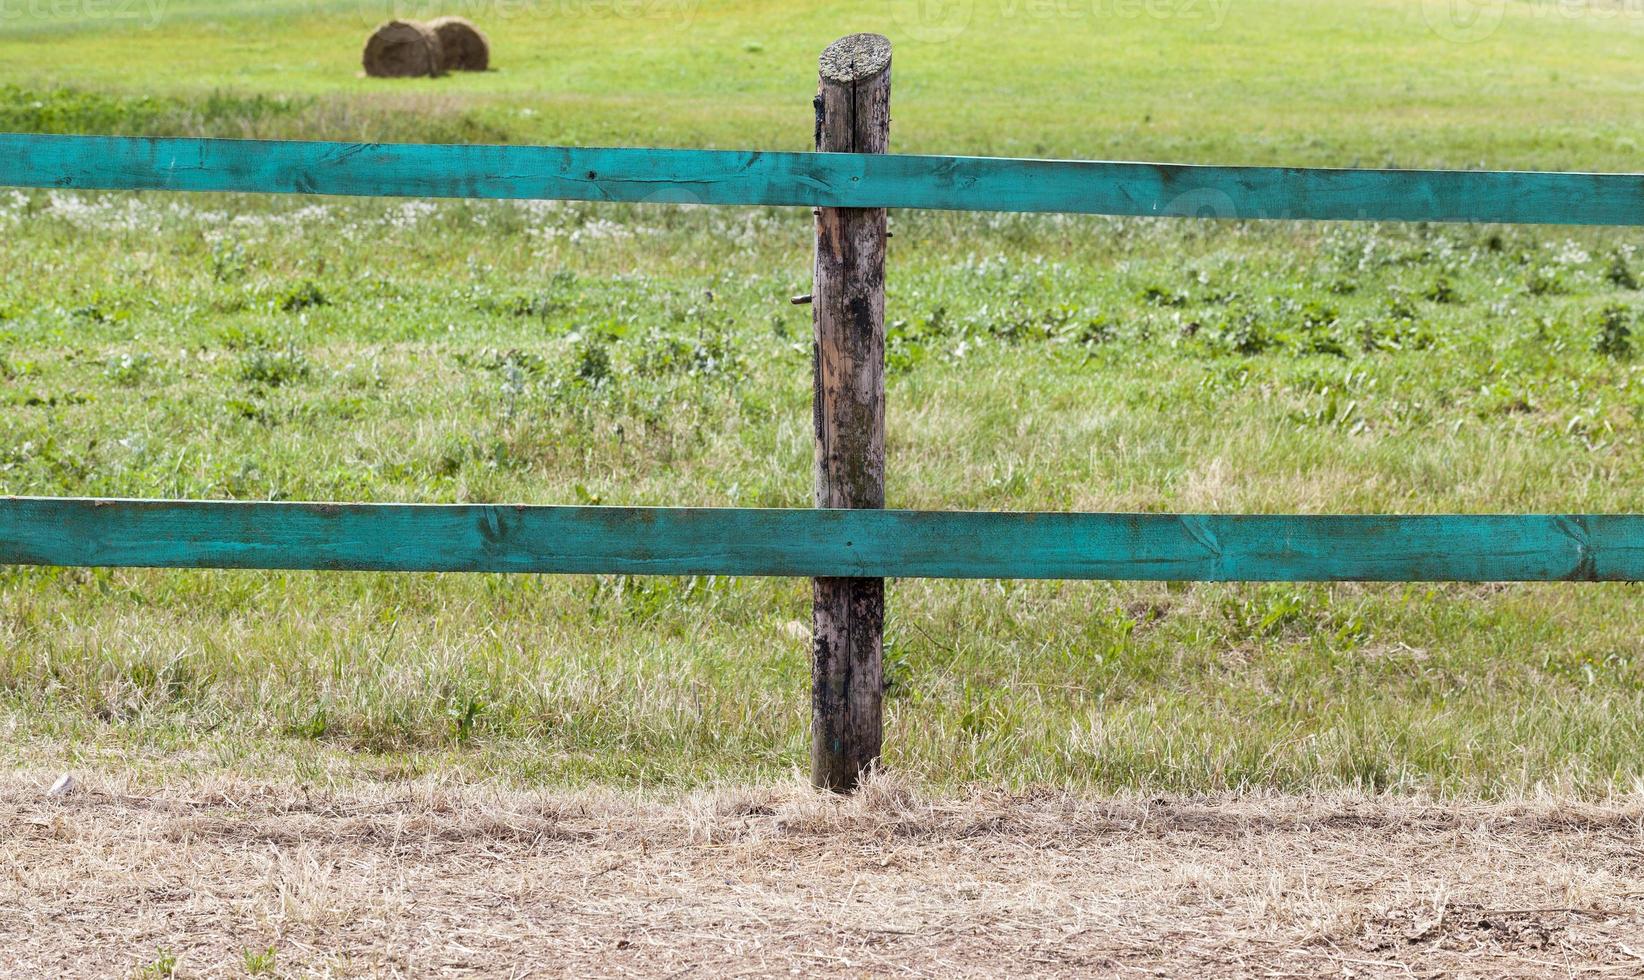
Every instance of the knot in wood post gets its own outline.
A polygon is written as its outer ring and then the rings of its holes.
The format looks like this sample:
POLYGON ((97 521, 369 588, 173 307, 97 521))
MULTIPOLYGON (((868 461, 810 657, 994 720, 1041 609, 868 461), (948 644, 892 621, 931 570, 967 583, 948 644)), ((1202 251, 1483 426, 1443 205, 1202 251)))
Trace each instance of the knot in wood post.
MULTIPOLYGON (((812 300, 814 332, 815 501, 818 508, 882 508, 884 504, 884 278, 887 226, 885 208, 816 208, 816 252, 812 300)), ((812 783, 818 787, 847 793, 878 762, 882 741, 884 581, 877 578, 817 578, 813 584, 813 676, 812 783)), ((822 152, 885 153, 888 148, 891 45, 878 34, 855 34, 832 43, 820 56, 820 86, 815 101, 815 148, 822 152)))

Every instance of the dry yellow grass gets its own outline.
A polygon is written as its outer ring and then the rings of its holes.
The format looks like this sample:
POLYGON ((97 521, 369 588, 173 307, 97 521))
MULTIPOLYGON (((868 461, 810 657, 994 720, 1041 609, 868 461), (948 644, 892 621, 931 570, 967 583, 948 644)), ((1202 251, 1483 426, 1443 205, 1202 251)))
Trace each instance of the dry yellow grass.
POLYGON ((345 792, 219 780, 149 792, 114 777, 87 776, 67 797, 46 797, 52 773, 14 773, 0 779, 0 948, 7 976, 124 976, 173 956, 177 975, 244 975, 246 952, 275 947, 279 975, 806 976, 1637 976, 1644 972, 1644 804, 1573 806, 1549 801, 1490 806, 1371 798, 1305 799, 1275 796, 1103 801, 1052 794, 929 798, 895 779, 880 779, 851 801, 820 797, 799 786, 724 790, 662 800, 612 794, 525 793, 423 784, 345 792))

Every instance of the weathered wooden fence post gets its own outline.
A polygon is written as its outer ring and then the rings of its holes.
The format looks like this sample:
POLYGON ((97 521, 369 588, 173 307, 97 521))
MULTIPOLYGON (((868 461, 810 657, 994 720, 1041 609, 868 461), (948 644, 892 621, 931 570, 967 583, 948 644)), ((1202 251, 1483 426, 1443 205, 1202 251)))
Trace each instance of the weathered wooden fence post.
MULTIPOLYGON (((816 210, 816 245, 813 299, 814 343, 815 501, 818 508, 882 508, 884 504, 884 277, 888 217, 884 208, 822 208, 816 210)), ((844 793, 854 788, 861 774, 877 762, 882 740, 884 580, 873 578, 821 578, 814 580, 812 784, 844 793)), ((834 42, 821 54, 819 91, 815 101, 815 142, 818 152, 885 153, 888 148, 891 47, 885 36, 857 33, 834 42)))

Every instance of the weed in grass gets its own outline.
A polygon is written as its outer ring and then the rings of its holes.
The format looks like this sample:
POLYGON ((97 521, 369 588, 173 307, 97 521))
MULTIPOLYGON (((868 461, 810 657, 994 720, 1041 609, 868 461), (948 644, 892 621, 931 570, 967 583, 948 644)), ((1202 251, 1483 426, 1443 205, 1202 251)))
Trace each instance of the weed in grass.
POLYGON ((1217 320, 1208 335, 1208 339, 1212 345, 1245 356, 1252 356, 1263 353, 1273 347, 1277 342, 1261 310, 1246 307, 1241 309, 1230 310, 1217 320))
POLYGON ((504 366, 501 390, 505 405, 503 414, 504 420, 511 420, 515 417, 519 400, 527 392, 527 375, 517 362, 510 362, 504 366))
POLYGON ((243 398, 229 398, 224 402, 224 406, 233 416, 262 425, 271 425, 276 423, 276 416, 264 406, 252 400, 243 398))
POLYGON ((39 361, 24 357, 16 357, 16 355, 0 355, 0 377, 8 381, 14 381, 20 378, 28 378, 39 377, 39 361))
POLYGON ((329 305, 329 301, 318 285, 313 280, 305 280, 286 291, 278 301, 279 308, 284 312, 295 312, 314 307, 329 305))
POLYGON ((1593 351, 1612 358, 1630 358, 1633 352, 1631 324, 1636 318, 1635 312, 1626 306, 1617 304, 1604 307, 1597 315, 1597 336, 1593 344, 1593 351))
POLYGON ((1143 289, 1140 295, 1142 302, 1153 305, 1167 307, 1179 307, 1187 305, 1190 298, 1185 294, 1176 292, 1157 285, 1149 285, 1143 289))
POLYGON ((580 340, 575 351, 571 381, 597 389, 613 376, 612 362, 606 342, 598 336, 590 336, 580 340))
POLYGON ((72 318, 88 322, 110 324, 120 322, 129 318, 129 311, 112 299, 96 295, 91 301, 73 308, 68 312, 72 318))
POLYGON ((274 335, 260 325, 231 323, 218 330, 215 340, 230 350, 246 352, 270 349, 277 346, 278 342, 274 335))
POLYGON ((467 742, 474 733, 476 724, 480 718, 484 708, 483 702, 477 697, 461 697, 449 700, 446 712, 452 723, 454 740, 459 744, 467 742))
POLYGON ((162 111, 159 102, 146 96, 122 96, 59 88, 42 90, 26 89, 14 84, 0 85, 0 129, 12 132, 67 133, 89 132, 100 133, 142 134, 155 124, 162 111))
POLYGON ((247 949, 243 951, 242 957, 244 970, 248 975, 255 976, 273 975, 276 971, 277 965, 277 955, 275 946, 269 946, 262 950, 247 949))
POLYGON ((454 361, 462 367, 476 366, 486 371, 505 375, 516 374, 532 380, 540 379, 544 375, 547 365, 543 357, 537 353, 517 348, 499 350, 487 348, 474 355, 461 351, 455 352, 454 361))
POLYGON ((116 384, 129 387, 141 385, 147 380, 154 361, 154 355, 144 352, 135 354, 129 353, 112 354, 105 360, 104 377, 116 384))
POLYGON ((1629 290, 1636 290, 1640 288, 1640 283, 1632 269, 1626 253, 1620 248, 1611 253, 1610 259, 1604 274, 1606 281, 1617 288, 1629 290))
POLYGON ((1076 339, 1079 344, 1089 347, 1107 343, 1114 340, 1118 334, 1118 328, 1106 314, 1098 312, 1087 317, 1078 328, 1076 339))
POLYGON ((273 388, 289 384, 307 378, 311 372, 311 365, 306 355, 288 342, 283 348, 254 347, 244 352, 239 359, 237 378, 243 382, 273 388))
POLYGON ((1253 593, 1230 596, 1222 601, 1222 614, 1228 620, 1230 642, 1239 643, 1279 636, 1288 629, 1301 626, 1304 618, 1315 609, 1310 594, 1293 587, 1259 587, 1253 593))
POLYGON ((287 725, 286 730, 289 735, 300 738, 315 739, 323 738, 330 730, 327 707, 322 703, 315 703, 305 715, 287 725))
POLYGON ((255 131, 271 119, 298 115, 311 107, 313 101, 259 94, 244 96, 219 90, 208 93, 201 99, 108 94, 71 88, 34 89, 8 84, 0 86, 0 130, 47 133, 102 133, 132 135, 153 135, 190 126, 210 131, 238 128, 241 135, 255 131))
POLYGON ((212 278, 219 283, 226 283, 239 279, 245 275, 248 265, 247 251, 241 242, 233 240, 225 240, 213 244, 211 252, 211 264, 212 278))
POLYGON ((1570 290, 1561 268, 1551 265, 1537 264, 1530 267, 1525 273, 1524 288, 1526 293, 1533 297, 1565 294, 1570 290))
POLYGON ((1418 319, 1413 308, 1395 298, 1389 302, 1383 311, 1365 318, 1358 328, 1359 348, 1365 353, 1427 350, 1435 343, 1435 334, 1418 319))
POLYGON ((1431 284, 1423 294, 1424 299, 1437 304, 1455 304, 1461 302, 1461 297, 1452 279, 1448 276, 1440 276, 1431 284))
MULTIPOLYGON (((675 374, 705 380, 724 378, 738 379, 744 373, 746 365, 732 334, 721 329, 684 337, 670 333, 654 333, 638 342, 639 352, 633 363, 633 370, 641 377, 660 378, 675 374)), ((608 362, 603 369, 608 373, 611 367, 608 362)))
POLYGON ((162 948, 158 953, 156 959, 142 966, 135 971, 136 976, 142 978, 157 978, 172 977, 176 975, 178 960, 175 954, 162 948))
POLYGON ((901 699, 912 696, 913 668, 898 629, 894 623, 887 623, 882 644, 882 688, 886 699, 901 699))

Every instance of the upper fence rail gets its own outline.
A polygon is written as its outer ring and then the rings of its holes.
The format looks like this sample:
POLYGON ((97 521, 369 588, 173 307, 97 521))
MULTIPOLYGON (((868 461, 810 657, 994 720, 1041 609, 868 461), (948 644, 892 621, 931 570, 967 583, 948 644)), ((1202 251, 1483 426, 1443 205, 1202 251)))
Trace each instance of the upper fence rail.
POLYGON ((894 208, 1240 219, 1408 221, 1644 226, 1644 174, 1505 171, 1385 170, 1235 167, 943 156, 535 146, 396 144, 0 134, 0 185, 45 188, 289 193, 363 196, 581 200, 614 202, 894 208))
POLYGON ((891 510, 581 507, 502 505, 345 504, 0 497, 0 564, 586 574, 823 576, 828 577, 1039 578, 1188 581, 1636 581, 1644 579, 1644 515, 1285 515, 924 512, 891 510))

